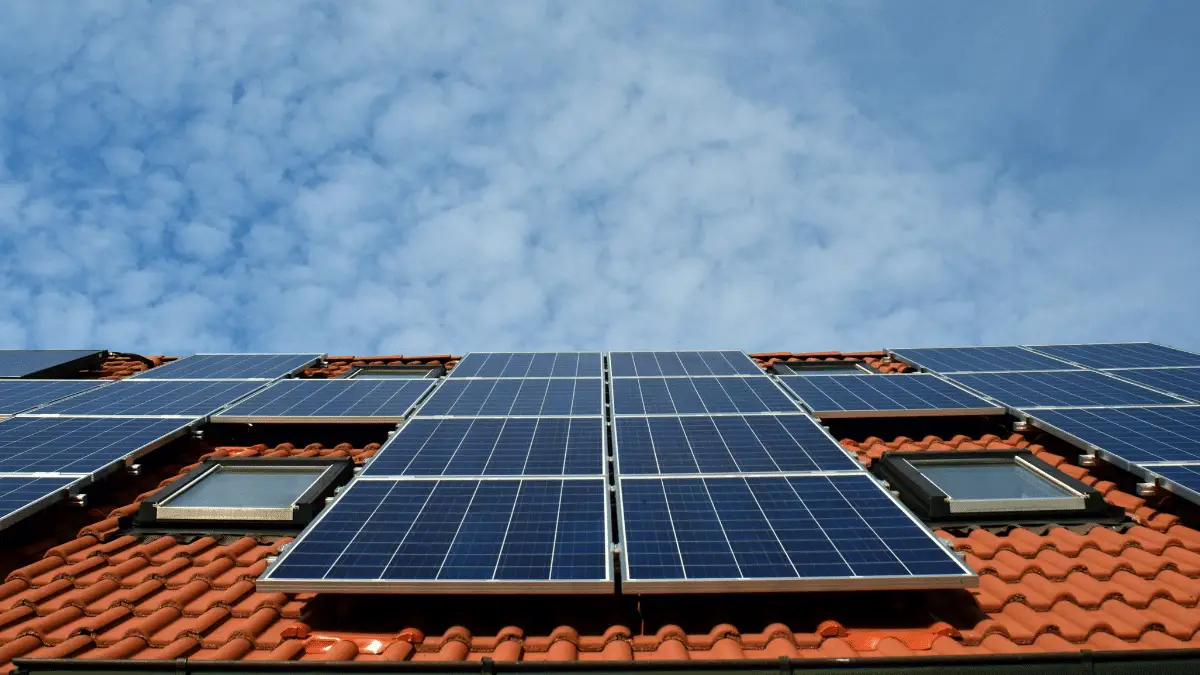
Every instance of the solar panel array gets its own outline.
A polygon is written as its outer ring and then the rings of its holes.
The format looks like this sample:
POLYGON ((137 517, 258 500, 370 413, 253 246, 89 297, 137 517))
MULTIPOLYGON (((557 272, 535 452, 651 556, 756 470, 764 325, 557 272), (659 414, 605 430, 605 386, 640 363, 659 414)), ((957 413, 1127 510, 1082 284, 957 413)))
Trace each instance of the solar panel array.
POLYGON ((10 380, 0 380, 0 416, 14 415, 105 385, 105 382, 92 380, 59 380, 14 379, 10 380))
POLYGON ((436 384, 431 379, 286 379, 277 382, 224 410, 212 418, 214 422, 249 422, 260 423, 309 422, 398 422, 404 420, 417 402, 436 384))
POLYGON ((0 475, 0 527, 6 527, 41 507, 68 495, 70 487, 80 479, 72 476, 12 476, 0 475))
POLYGON ((880 376, 875 375, 813 376, 784 376, 779 379, 819 418, 857 417, 989 414, 1003 413, 1003 408, 966 391, 934 375, 909 374, 880 376))
POLYGON ((1018 346, 998 346, 994 347, 944 347, 888 350, 895 356, 908 363, 942 374, 970 372, 1006 372, 1075 369, 1079 367, 1070 363, 1037 353, 1018 346))
POLYGON ((34 417, 18 416, 0 423, 0 474, 21 473, 55 473, 85 475, 102 471, 125 459, 143 453, 184 432, 191 420, 144 418, 122 418, 34 417))
POLYGON ((1037 412, 1033 419, 1036 425, 1065 433, 1073 439, 1100 450, 1109 458, 1126 465, 1168 462, 1200 461, 1200 406, 1043 410, 1037 412))
POLYGON ((1163 405, 1177 405, 1185 401, 1096 371, 1064 371, 967 374, 947 376, 952 380, 1014 408, 1026 409, 1163 405))
POLYGON ((1200 503, 1200 464, 1170 464, 1168 465, 1155 465, 1145 474, 1147 478, 1152 479, 1170 491, 1193 502, 1200 503))
POLYGON ((33 376, 69 363, 101 354, 99 350, 0 350, 0 378, 17 378, 33 376))
POLYGON ((1028 346, 1030 350, 1075 363, 1085 367, 1099 369, 1160 367, 1175 366, 1200 366, 1200 354, 1185 351, 1152 343, 1099 343, 1097 344, 1052 345, 1028 346))
POLYGON ((323 355, 313 354, 198 354, 185 357, 136 375, 133 379, 142 380, 217 379, 256 380, 272 380, 292 374, 318 361, 323 355))
POLYGON ((263 383, 255 381, 193 381, 189 380, 149 381, 126 380, 113 383, 39 408, 31 414, 40 415, 85 416, 127 416, 150 417, 172 416, 196 419, 206 416, 260 388, 263 383))

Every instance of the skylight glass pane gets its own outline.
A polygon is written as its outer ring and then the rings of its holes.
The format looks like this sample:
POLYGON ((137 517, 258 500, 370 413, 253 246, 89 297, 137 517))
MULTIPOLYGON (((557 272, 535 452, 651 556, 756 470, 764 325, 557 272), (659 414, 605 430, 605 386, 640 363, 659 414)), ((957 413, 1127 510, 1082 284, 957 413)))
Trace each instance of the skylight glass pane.
POLYGON ((965 461, 952 463, 913 461, 909 463, 952 499, 965 500, 1034 499, 1073 497, 1075 493, 1040 476, 1025 466, 1015 463, 986 463, 965 461))
POLYGON ((281 468, 221 467, 212 473, 200 479, 175 496, 164 502, 162 506, 191 508, 198 507, 223 508, 284 508, 292 506, 303 493, 324 473, 327 467, 316 468, 281 468))

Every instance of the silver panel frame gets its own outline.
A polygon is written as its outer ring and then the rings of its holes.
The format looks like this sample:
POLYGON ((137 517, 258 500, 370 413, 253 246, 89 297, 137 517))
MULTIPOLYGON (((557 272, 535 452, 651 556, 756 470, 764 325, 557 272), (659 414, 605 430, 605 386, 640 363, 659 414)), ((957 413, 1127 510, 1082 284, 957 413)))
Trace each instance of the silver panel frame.
POLYGON ((315 364, 325 360, 327 353, 304 352, 282 352, 278 353, 197 353, 188 355, 163 365, 138 373, 124 380, 159 381, 200 380, 208 381, 219 380, 229 380, 271 382, 294 375, 298 372, 315 364), (300 357, 316 355, 303 365, 277 377, 267 378, 188 378, 156 377, 151 375, 154 371, 168 367, 194 357, 223 356, 295 356, 300 357))
MULTIPOLYGON (((785 378, 796 377, 809 377, 798 375, 782 375, 777 377, 785 389, 811 415, 820 419, 910 418, 919 417, 984 416, 996 416, 1006 414, 1008 408, 997 401, 995 406, 974 408, 938 408, 887 410, 866 409, 856 410, 817 410, 804 401, 802 397, 788 386, 785 378)), ((919 372, 910 374, 896 375, 881 375, 885 377, 919 377, 926 376, 936 378, 985 402, 994 401, 991 397, 983 395, 937 373, 929 372, 919 372)), ((839 377, 861 377, 857 375, 842 375, 839 377)), ((880 377, 873 375, 869 377, 880 377)))
MULTIPOLYGON (((338 495, 268 567, 256 580, 256 589, 265 592, 319 592, 357 594, 393 593, 414 594, 449 594, 509 595, 528 594, 581 594, 594 595, 615 593, 616 586, 610 503, 610 488, 606 477, 549 477, 544 479, 521 477, 507 477, 489 478, 496 481, 547 480, 580 480, 595 481, 600 483, 603 503, 605 580, 565 580, 527 581, 505 580, 363 580, 279 579, 272 576, 274 572, 336 506, 345 495, 364 478, 358 477, 342 489, 338 495)), ((438 478, 437 480, 449 482, 481 481, 485 478, 438 478)), ((385 477, 382 481, 399 482, 395 477, 385 477)))
POLYGON ((52 506, 65 499, 75 495, 92 482, 88 474, 73 474, 41 472, 30 472, 28 473, 6 473, 0 474, 0 478, 23 478, 27 479, 46 478, 74 478, 75 480, 60 488, 54 490, 31 502, 7 514, 0 516, 0 532, 52 506))
MULTIPOLYGON (((285 379, 275 380, 238 401, 227 405, 209 417, 209 421, 216 424, 225 423, 270 424, 328 424, 332 423, 349 424, 400 424, 410 418, 414 412, 431 394, 439 385, 438 379, 430 378, 407 378, 402 381, 415 381, 428 383, 425 390, 401 415, 371 416, 279 416, 253 415, 227 415, 220 411, 230 411, 235 407, 252 399, 289 380, 285 379)), ((324 382, 349 382, 353 378, 344 379, 310 380, 324 382)))

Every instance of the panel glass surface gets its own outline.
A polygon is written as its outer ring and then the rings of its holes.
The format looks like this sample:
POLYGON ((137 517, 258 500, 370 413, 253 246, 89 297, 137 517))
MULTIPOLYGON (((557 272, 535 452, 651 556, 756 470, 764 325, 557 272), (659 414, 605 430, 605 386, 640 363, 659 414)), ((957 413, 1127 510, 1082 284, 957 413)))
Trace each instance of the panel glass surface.
POLYGON ((966 585, 973 575, 891 499, 867 475, 709 478, 621 478, 620 495, 623 530, 624 589, 653 592, 686 591, 706 581, 725 589, 759 590, 880 588, 909 586, 966 585))
POLYGON ((620 378, 612 380, 613 394, 613 411, 614 415, 751 413, 774 412, 799 412, 798 406, 766 376, 754 378, 702 377, 668 378, 620 378))
POLYGON ((1185 489, 1183 496, 1194 502, 1200 501, 1200 465, 1157 465, 1150 468, 1154 473, 1185 489))
POLYGON ((316 361, 322 355, 314 354, 268 354, 264 355, 242 354, 204 354, 188 356, 139 374, 133 377, 141 380, 158 379, 274 379, 291 374, 316 361))
POLYGON ((1015 346, 1001 346, 999 347, 951 347, 904 349, 889 350, 895 355, 909 362, 939 373, 968 372, 1005 372, 1031 370, 1076 369, 1074 365, 1015 346))
POLYGON ((38 409, 34 414, 126 416, 170 416, 203 417, 263 386, 262 382, 224 381, 142 381, 127 380, 114 383, 38 409))
POLYGON ((568 377, 602 377, 601 353, 596 352, 527 353, 470 353, 451 370, 450 377, 509 378, 568 377))
POLYGON ((1150 343, 1100 343, 1096 344, 1031 346, 1029 348, 1038 352, 1074 362, 1088 367, 1101 369, 1179 366, 1200 366, 1200 355, 1182 350, 1150 343))
POLYGON ((434 384, 434 380, 426 379, 356 379, 315 380, 287 379, 274 383, 262 391, 222 412, 217 418, 273 418, 378 418, 401 419, 434 384))
POLYGON ((96 350, 0 350, 0 377, 10 377, 17 378, 35 374, 39 372, 100 353, 96 350))
POLYGON ((364 474, 371 476, 536 476, 603 475, 606 450, 604 442, 604 421, 598 418, 438 419, 414 418, 373 457, 364 474))
POLYGON ((1097 372, 1080 371, 969 374, 953 375, 951 379, 978 392, 996 399, 1012 407, 1019 408, 1106 406, 1175 405, 1182 403, 1179 399, 1097 372))
POLYGON ((687 417, 623 417, 615 420, 617 466, 620 476, 671 474, 860 471, 862 467, 806 415, 752 415, 748 416, 687 417))
POLYGON ((74 473, 93 473, 183 430, 189 421, 164 419, 56 418, 18 417, 0 422, 0 473, 45 472, 74 473))
POLYGON ((913 459, 908 462, 949 497, 960 500, 1037 499, 1073 497, 1076 493, 1041 476, 1031 469, 1016 462, 983 462, 972 460, 957 462, 941 460, 924 461, 913 459))
POLYGON ((486 587, 490 592, 515 591, 527 592, 612 591, 607 532, 608 505, 606 481, 602 479, 562 480, 359 480, 353 484, 289 549, 259 581, 260 588, 270 589, 327 587, 374 592, 382 588, 402 592, 441 592, 486 587))
POLYGON ((737 351, 666 351, 662 352, 613 352, 609 354, 610 372, 613 377, 709 376, 738 375, 762 375, 763 371, 744 353, 737 351))
POLYGON ((596 416, 602 414, 603 380, 599 378, 557 379, 541 379, 445 380, 418 412, 422 417, 439 416, 473 417, 484 416, 596 416))
POLYGON ((999 411, 999 407, 934 376, 913 374, 909 375, 862 375, 833 377, 823 376, 785 376, 780 380, 818 415, 825 413, 856 413, 924 411, 928 412, 962 410, 994 410, 999 411))
POLYGON ((0 476, 0 526, 20 519, 15 517, 19 512, 56 495, 66 496, 66 488, 79 479, 75 477, 38 477, 0 476))
POLYGON ((1180 368, 1145 369, 1131 370, 1108 370, 1110 374, 1135 381, 1141 384, 1184 397, 1195 402, 1200 402, 1200 367, 1185 367, 1180 368))
POLYGON ((95 388, 104 386, 107 382, 82 380, 44 380, 32 379, 26 380, 14 379, 12 380, 0 380, 0 415, 12 415, 95 388))
POLYGON ((1066 410, 1040 410, 1033 417, 1130 463, 1200 461, 1200 406, 1066 410))
POLYGON ((241 467, 220 466, 161 503, 162 506, 176 507, 235 508, 284 508, 292 506, 307 489, 325 473, 328 467, 324 466, 310 468, 288 467, 241 467))

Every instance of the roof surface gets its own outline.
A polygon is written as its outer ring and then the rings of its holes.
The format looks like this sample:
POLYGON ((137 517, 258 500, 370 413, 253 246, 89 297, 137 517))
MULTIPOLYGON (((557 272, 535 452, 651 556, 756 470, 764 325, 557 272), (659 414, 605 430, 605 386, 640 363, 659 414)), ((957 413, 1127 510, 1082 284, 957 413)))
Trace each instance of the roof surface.
MULTIPOLYGON (((1200 648, 1200 531, 1183 523, 1186 512, 1172 513, 1133 495, 1121 477, 1074 465, 1055 440, 1022 433, 982 433, 972 420, 941 420, 948 430, 916 437, 832 432, 867 465, 887 450, 967 450, 1024 448, 1098 490, 1128 513, 1130 521, 1120 526, 1008 527, 938 530, 982 577, 979 588, 968 591, 913 591, 882 593, 666 597, 539 598, 436 596, 337 597, 256 592, 254 581, 289 537, 136 535, 123 529, 119 518, 132 514, 138 502, 182 475, 207 456, 350 456, 361 463, 378 449, 379 442, 364 442, 364 431, 345 429, 346 439, 307 440, 304 430, 283 429, 297 437, 252 444, 193 440, 154 459, 140 476, 116 478, 96 497, 112 503, 40 523, 38 533, 3 546, 4 583, 0 584, 0 665, 19 657, 107 659, 198 659, 418 661, 524 660, 528 661, 803 658, 1179 648, 1200 648)), ((453 362, 451 356, 331 357, 329 368, 306 371, 308 377, 334 376, 357 364, 453 362)), ((882 353, 755 354, 763 366, 775 359, 858 359, 892 372, 904 366, 881 361, 882 353)), ((112 359, 102 376, 126 376, 147 367, 134 359, 112 359)))

